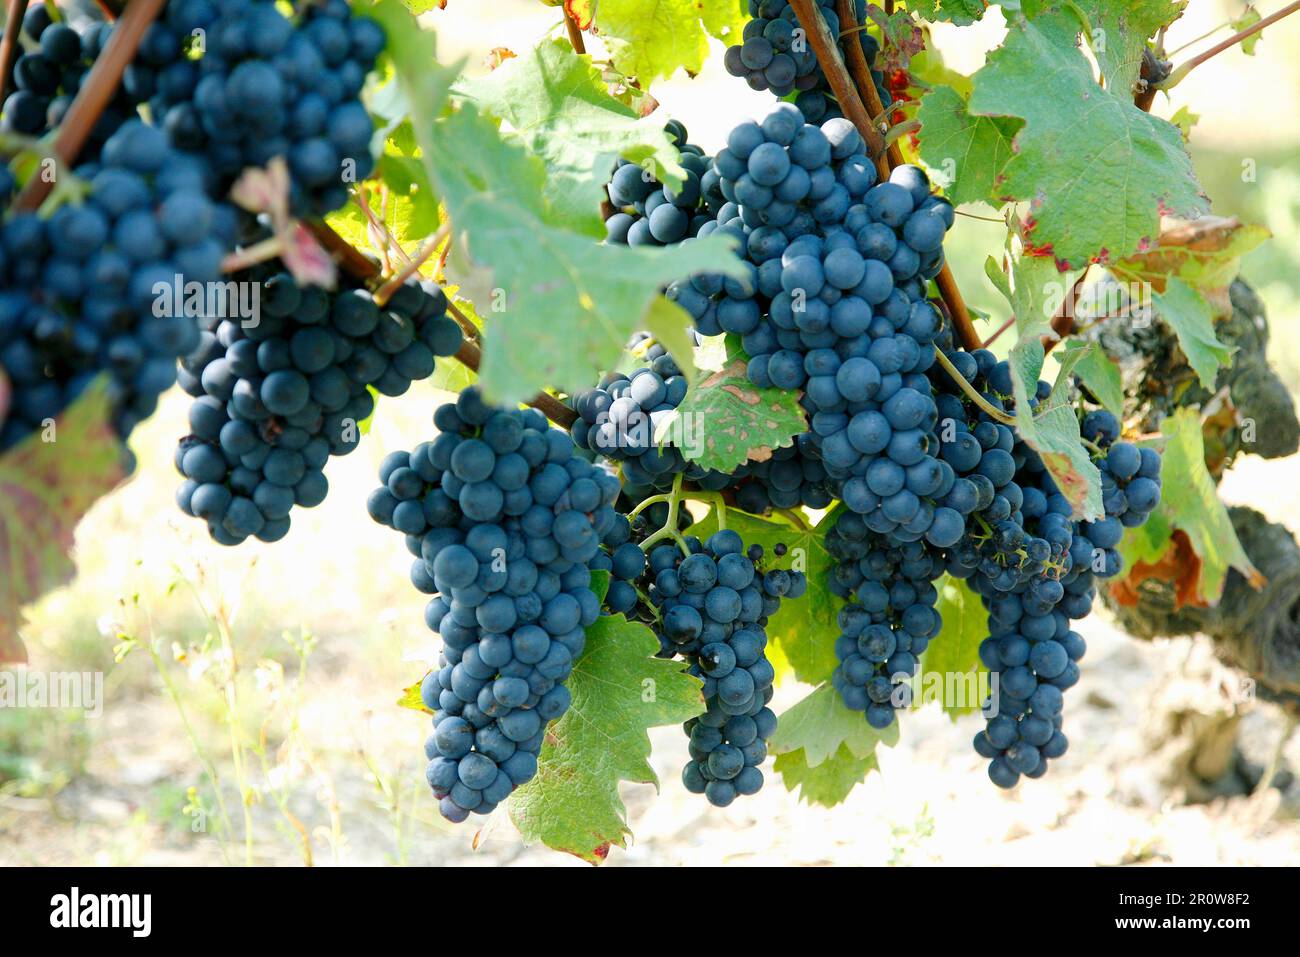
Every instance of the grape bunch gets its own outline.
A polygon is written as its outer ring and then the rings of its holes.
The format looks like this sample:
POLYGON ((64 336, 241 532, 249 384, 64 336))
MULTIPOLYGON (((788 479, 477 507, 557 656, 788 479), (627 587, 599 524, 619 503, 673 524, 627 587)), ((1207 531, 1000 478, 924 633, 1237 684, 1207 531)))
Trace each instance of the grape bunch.
MULTIPOLYGON (((1096 598, 1096 579, 1116 576, 1123 566, 1116 550, 1126 523, 1140 524, 1149 513, 1141 508, 1131 511, 1119 478, 1137 488, 1138 505, 1154 507, 1159 497, 1159 455, 1118 441, 1119 424, 1109 412, 1093 412, 1084 417, 1083 433, 1097 446, 1103 475, 1104 519, 1086 523, 1072 520, 1072 507, 1035 451, 951 386, 941 387, 938 403, 951 432, 941 452, 959 473, 959 497, 969 505, 967 533, 946 555, 947 571, 968 581, 989 612, 989 634, 979 648, 980 659, 998 681, 985 707, 987 726, 975 737, 974 750, 989 761, 990 780, 1002 788, 1013 788, 1022 777, 1039 778, 1069 747, 1063 730, 1063 693, 1080 680, 1078 662, 1086 652, 1086 642, 1070 623, 1089 614, 1096 598)), ((949 353, 954 364, 994 409, 1014 409, 1010 368, 984 349, 969 353, 949 353)), ((1051 386, 1040 381, 1029 403, 1035 408, 1051 395, 1051 386)))
POLYGON ((685 723, 691 758, 683 772, 683 784, 693 793, 703 793, 713 806, 728 806, 737 796, 756 793, 764 783, 760 766, 767 754, 767 742, 776 728, 776 716, 767 706, 771 699, 774 670, 765 653, 767 620, 778 611, 783 598, 798 599, 808 587, 804 573, 779 569, 761 570, 764 548, 756 545, 746 548, 737 532, 722 529, 703 542, 691 536, 684 539, 688 555, 674 543, 653 546, 647 560, 632 553, 641 549, 631 540, 618 545, 611 554, 611 601, 626 604, 637 592, 622 583, 637 580, 649 602, 647 612, 661 645, 659 658, 683 657, 704 684, 706 713, 685 723))
POLYGON ((944 327, 941 313, 927 300, 927 282, 943 268, 943 239, 954 218, 951 204, 930 194, 928 180, 918 167, 900 166, 881 184, 856 128, 841 118, 813 127, 793 105, 781 104, 760 123, 740 124, 715 159, 726 203, 713 226, 742 241, 752 270, 748 283, 702 275, 671 286, 668 294, 691 313, 701 334, 736 334, 750 359, 748 375, 757 386, 804 390, 803 404, 812 421, 809 446, 819 458, 838 497, 869 520, 871 530, 947 547, 962 535, 961 515, 935 504, 946 495, 954 475, 937 455, 937 412, 927 372, 935 361, 935 342, 944 327))
POLYGON ((688 132, 680 122, 673 120, 666 127, 680 153, 680 164, 687 171, 683 184, 675 190, 660 182, 642 166, 623 159, 619 160, 606 187, 610 202, 616 210, 606 221, 606 243, 638 246, 671 245, 696 236, 703 225, 711 220, 723 201, 719 188, 719 175, 701 148, 688 142, 688 132))
POLYGON ((345 206, 348 186, 367 177, 374 167, 370 147, 375 125, 358 97, 387 40, 377 22, 353 14, 346 0, 330 0, 304 5, 300 15, 290 20, 272 0, 169 0, 163 19, 151 26, 126 86, 148 105, 150 113, 176 147, 205 157, 219 178, 222 195, 246 167, 265 167, 275 156, 286 160, 292 177, 291 206, 300 214, 322 214, 345 206))
MULTIPOLYGON (((780 99, 799 90, 795 103, 813 123, 841 115, 811 45, 804 35, 796 13, 787 0, 749 0, 748 11, 751 18, 743 30, 741 43, 729 47, 724 57, 724 65, 729 74, 745 80, 756 91, 769 90, 780 99)), ((884 106, 890 105, 891 99, 882 74, 873 68, 879 51, 878 41, 866 31, 858 31, 859 42, 867 62, 872 69, 873 82, 884 106)), ((820 11, 833 37, 840 34, 840 26, 835 0, 818 0, 820 11)), ((866 22, 866 0, 856 0, 856 18, 860 24, 866 22)))
POLYGON ((354 287, 333 293, 297 282, 271 262, 233 276, 238 286, 258 291, 260 305, 255 316, 242 317, 229 307, 203 316, 198 346, 181 364, 180 385, 195 398, 189 413, 190 434, 180 441, 174 461, 184 480, 177 492, 177 504, 187 514, 207 522, 210 535, 219 544, 236 546, 251 536, 268 543, 288 533, 292 507, 313 507, 323 501, 329 488, 323 470, 329 456, 351 453, 360 438, 359 424, 367 419, 375 406, 369 388, 394 397, 434 372, 435 357, 454 355, 461 342, 459 327, 447 315, 445 294, 434 282, 408 281, 382 309, 366 289, 354 287))
MULTIPOLYGON (((32 43, 15 61, 11 78, 13 92, 5 99, 0 131, 39 137, 58 126, 112 32, 112 24, 93 22, 80 31, 63 22, 54 23, 44 3, 29 7, 22 21, 21 31, 32 43)), ((83 162, 95 158, 106 141, 123 123, 135 116, 139 101, 132 93, 129 82, 124 82, 98 119, 81 151, 83 162)), ((141 46, 137 57, 143 59, 152 55, 153 49, 146 41, 141 46)), ((132 70, 129 66, 124 81, 129 79, 132 70)))
POLYGON ((410 578, 419 591, 433 596, 426 609, 426 624, 444 640, 439 666, 425 678, 420 691, 425 705, 435 712, 434 731, 426 743, 427 777, 445 819, 461 823, 472 813, 487 815, 516 788, 534 777, 546 725, 566 712, 572 699, 564 683, 585 646, 585 631, 600 615, 600 604, 591 588, 590 566, 618 517, 612 506, 620 492, 616 478, 576 456, 570 438, 534 410, 510 411, 490 407, 472 387, 433 414, 440 435, 408 452, 394 452, 385 459, 380 475, 383 484, 366 503, 373 520, 403 533, 414 560, 410 578))
POLYGON ((62 205, 48 218, 30 213, 10 214, 0 230, 5 291, 0 294, 0 362, 14 388, 11 412, 0 431, 0 451, 8 449, 64 411, 99 375, 107 375, 111 423, 122 439, 155 410, 159 396, 176 382, 176 362, 199 344, 198 329, 184 293, 189 284, 207 284, 219 279, 222 251, 233 242, 234 222, 227 208, 212 204, 205 193, 205 171, 200 164, 171 150, 157 131, 135 119, 122 125, 103 146, 101 161, 75 170, 90 190, 83 201, 62 205))
POLYGON ((848 708, 865 713, 867 723, 877 730, 887 728, 895 720, 895 711, 910 705, 910 694, 897 689, 916 674, 920 657, 943 626, 936 608, 938 593, 934 583, 946 570, 938 549, 922 541, 900 542, 872 531, 862 515, 844 510, 825 539, 828 552, 838 561, 831 583, 832 593, 850 600, 838 613, 839 634, 834 647, 839 663, 832 676, 832 684, 848 708))

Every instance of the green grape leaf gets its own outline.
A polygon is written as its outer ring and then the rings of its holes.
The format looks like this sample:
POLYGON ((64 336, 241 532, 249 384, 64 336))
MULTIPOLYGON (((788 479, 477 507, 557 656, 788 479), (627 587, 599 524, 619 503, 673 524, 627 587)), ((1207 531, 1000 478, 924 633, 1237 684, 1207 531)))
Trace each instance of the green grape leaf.
MULTIPOLYGON (((1046 352, 1037 332, 1031 329, 1021 337, 1011 351, 1009 358, 1017 409, 1016 428, 1025 442, 1039 453, 1045 466, 1072 507, 1076 518, 1094 520, 1102 517, 1100 473, 1083 446, 1078 418, 1073 408, 1058 390, 1034 412, 1030 412, 1030 399, 1034 394, 1043 369, 1046 352)), ((1057 383, 1067 383, 1075 365, 1083 355, 1080 350, 1063 356, 1057 383)))
POLYGON ((740 276, 743 268, 728 237, 711 237, 678 246, 654 249, 604 245, 552 223, 541 196, 546 170, 540 159, 503 140, 495 126, 468 106, 433 124, 422 138, 423 156, 459 234, 466 236, 470 258, 491 271, 503 307, 488 316, 487 342, 479 382, 492 401, 507 404, 523 400, 547 385, 572 392, 588 385, 596 373, 614 366, 631 334, 642 327, 664 284, 700 271, 740 276))
POLYGON ((779 716, 777 730, 769 743, 770 750, 777 754, 803 750, 809 767, 816 767, 831 757, 843 746, 855 757, 860 759, 872 756, 880 743, 892 748, 899 740, 899 724, 896 720, 886 730, 878 731, 867 724, 864 714, 850 710, 843 703, 837 691, 827 681, 779 716))
POLYGON ((421 680, 405 688, 396 703, 400 707, 419 712, 427 716, 432 716, 434 712, 425 705, 421 693, 421 688, 423 681, 423 675, 421 680))
POLYGON ((72 578, 76 568, 70 557, 77 524, 94 503, 113 490, 125 477, 122 464, 123 450, 111 426, 106 377, 100 377, 52 422, 0 454, 0 662, 22 663, 28 659, 19 635, 23 607, 72 578))
POLYGON ((1249 559, 1236 534, 1227 510, 1218 495, 1217 487, 1206 466, 1202 428, 1198 411, 1185 406, 1163 420, 1161 429, 1165 444, 1162 468, 1162 500, 1145 526, 1131 531, 1121 546, 1126 562, 1155 564, 1174 543, 1173 530, 1183 531, 1198 561, 1193 582, 1179 582, 1179 592, 1189 596, 1191 603, 1204 606, 1216 604, 1221 596, 1229 569, 1235 569, 1256 588, 1264 582, 1262 576, 1249 559))
POLYGON ((656 79, 669 77, 680 67, 693 76, 700 72, 709 54, 708 35, 731 41, 747 20, 736 0, 600 0, 594 7, 595 26, 611 55, 614 66, 623 75, 636 78, 642 87, 647 87, 656 79))
POLYGON ((1171 123, 1178 128, 1185 141, 1190 139, 1191 132, 1201 118, 1201 114, 1194 113, 1184 104, 1178 108, 1169 118, 1171 123))
POLYGON ((1215 334, 1213 313, 1209 304, 1198 291, 1177 277, 1169 277, 1162 292, 1154 292, 1152 296, 1154 309, 1174 331, 1180 346, 1203 387, 1213 391, 1219 368, 1229 366, 1235 349, 1220 342, 1215 334))
POLYGON ((833 807, 843 802, 855 787, 865 779, 871 771, 879 769, 875 754, 862 758, 857 757, 842 743, 833 755, 814 767, 810 767, 805 752, 801 749, 777 755, 772 768, 780 774, 785 787, 790 792, 798 792, 798 797, 807 803, 827 807, 833 807))
MULTIPOLYGON (((837 663, 833 644, 839 632, 837 617, 841 602, 829 590, 830 578, 836 563, 825 547, 825 530, 834 523, 828 514, 816 528, 797 528, 789 522, 764 519, 729 507, 726 511, 726 526, 737 532, 746 545, 758 544, 764 548, 763 569, 784 568, 803 572, 808 578, 807 592, 798 599, 784 599, 777 614, 770 618, 766 629, 771 646, 778 651, 799 681, 813 685, 828 680, 837 663), (789 548, 785 556, 778 558, 773 549, 780 542, 789 548)), ((705 540, 718 529, 716 507, 690 528, 689 533, 705 540)))
POLYGON ((944 690, 942 697, 944 711, 954 720, 963 715, 981 710, 983 694, 978 691, 980 681, 987 673, 978 656, 979 645, 989 635, 988 614, 980 599, 964 581, 947 576, 938 584, 939 594, 938 610, 942 619, 942 631, 928 646, 921 659, 920 672, 924 684, 936 679, 931 676, 940 676, 944 690))
POLYGON ((489 75, 463 83, 459 89, 480 107, 510 124, 507 140, 515 140, 544 161, 547 171, 545 197, 554 213, 553 220, 579 232, 602 237, 605 231, 599 213, 605 185, 618 155, 640 164, 660 181, 676 188, 686 174, 660 117, 640 118, 634 110, 615 99, 589 57, 576 54, 566 40, 552 39, 501 65, 489 75))
MULTIPOLYGON (((1230 28, 1233 33, 1241 32, 1259 22, 1263 18, 1253 4, 1248 4, 1239 16, 1230 21, 1230 28)), ((1256 44, 1264 37, 1262 30, 1240 41, 1240 47, 1243 53, 1248 56, 1253 56, 1256 44)))
POLYGON ((950 22, 958 26, 966 26, 981 20, 989 3, 985 0, 917 0, 917 2, 908 4, 909 9, 914 11, 919 15, 932 22, 950 22))
POLYGON ((685 458, 709 469, 730 473, 748 461, 765 461, 774 450, 792 445, 794 437, 808 430, 806 415, 799 403, 800 391, 757 387, 747 378, 745 357, 740 356, 696 384, 674 412, 665 417, 656 433, 656 442, 668 439, 681 450, 685 458))
POLYGON ((690 386, 694 386, 698 380, 698 371, 695 364, 694 345, 692 337, 693 321, 690 315, 679 305, 661 296, 653 301, 646 315, 645 328, 672 356, 690 386))
POLYGON ((1112 0, 1078 0, 1078 7, 1087 16, 1092 33, 1088 39, 1108 88, 1123 96, 1130 96, 1139 76, 1140 67, 1147 42, 1159 29, 1181 17, 1187 0, 1126 0, 1120 4, 1112 0))
POLYGON ((444 9, 448 0, 402 0, 403 4, 407 7, 410 12, 418 16, 436 9, 444 9))
POLYGON ((1116 362, 1104 353, 1096 343, 1083 343, 1077 340, 1067 340, 1063 348, 1066 355, 1078 351, 1084 353, 1075 361, 1074 372, 1084 386, 1092 393, 1105 409, 1111 412, 1118 418, 1122 418, 1124 413, 1124 394, 1121 370, 1116 362))
POLYGON ((1023 125, 1022 121, 1001 117, 972 116, 968 111, 966 100, 950 86, 938 85, 922 97, 917 117, 921 124, 919 136, 921 158, 954 205, 983 201, 998 205, 998 183, 1013 154, 1012 144, 1016 134, 1023 125))
POLYGON ((701 681, 688 675, 682 662, 654 658, 659 642, 647 627, 616 615, 602 617, 586 631, 586 647, 566 685, 573 696, 571 709, 547 729, 536 777, 518 789, 510 800, 510 815, 526 842, 539 841, 556 850, 565 851, 591 863, 600 863, 611 846, 625 847, 631 832, 618 784, 622 781, 658 785, 658 779, 648 761, 651 749, 647 728, 681 723, 704 711, 701 681))
POLYGON ((1006 10, 1008 35, 1004 45, 988 55, 985 66, 974 75, 974 89, 967 107, 976 115, 1020 117, 1026 123, 1014 139, 1015 154, 1007 164, 999 190, 1001 197, 1029 202, 1026 230, 1036 254, 1051 254, 1060 262, 1078 267, 1092 260, 1111 261, 1154 243, 1162 215, 1201 215, 1209 207, 1196 179, 1179 129, 1136 108, 1128 91, 1105 90, 1096 85, 1089 62, 1076 46, 1078 21, 1073 13, 1048 12, 1031 21, 1022 14, 1006 10))

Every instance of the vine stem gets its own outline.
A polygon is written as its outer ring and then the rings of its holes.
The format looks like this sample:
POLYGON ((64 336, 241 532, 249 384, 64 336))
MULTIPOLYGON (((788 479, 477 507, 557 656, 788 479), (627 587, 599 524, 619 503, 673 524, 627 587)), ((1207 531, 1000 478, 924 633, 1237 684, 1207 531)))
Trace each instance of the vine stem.
POLYGON ((1014 315, 1003 322, 988 338, 984 340, 983 348, 988 348, 1005 332, 1014 325, 1015 319, 1014 315))
MULTIPOLYGON (((814 45, 822 70, 826 74, 839 98, 839 84, 848 87, 848 93, 860 106, 863 99, 871 115, 882 115, 886 111, 868 69, 856 85, 845 70, 843 62, 835 53, 833 46, 824 53, 814 45)), ((975 330, 965 303, 947 262, 935 280, 963 348, 970 352, 981 347, 981 338, 975 330)), ((845 109, 846 116, 853 120, 872 148, 883 181, 893 168, 904 164, 904 158, 896 140, 889 143, 882 156, 875 144, 884 144, 884 139, 874 127, 864 130, 862 124, 845 109)), ((843 29, 853 32, 858 26, 852 0, 837 0, 837 12, 843 29)), ((802 24, 809 29, 800 7, 810 8, 807 16, 829 34, 823 19, 810 0, 790 0, 802 24)), ((849 47, 861 56, 860 43, 849 43, 849 47)))
POLYGON ((669 501, 670 497, 668 494, 658 494, 650 497, 642 501, 630 511, 627 515, 629 519, 633 518, 649 507, 658 504, 669 501))
POLYGON ((375 304, 382 308, 387 305, 392 296, 411 278, 417 274, 423 265, 449 236, 451 226, 450 221, 445 221, 435 234, 427 239, 416 256, 409 261, 404 267, 377 289, 374 295, 375 304))
POLYGON ((0 103, 9 95, 9 82, 17 58, 22 21, 26 12, 29 0, 8 0, 6 12, 5 28, 0 41, 0 103))
MULTIPOLYGON (((314 221, 308 225, 311 231, 327 250, 336 255, 344 269, 355 278, 370 283, 378 281, 380 277, 379 267, 351 245, 323 221, 314 221)), ((577 420, 577 414, 554 397, 544 392, 533 397, 527 404, 540 411, 555 423, 570 428, 577 420)), ((479 372, 482 356, 479 345, 465 338, 454 357, 472 371, 479 372)), ((449 299, 448 310, 464 331, 467 325, 472 328, 472 324, 449 299)))
POLYGON ((653 546, 666 539, 672 539, 687 557, 692 554, 683 537, 677 529, 677 525, 682 497, 683 473, 678 473, 674 478, 672 489, 666 496, 669 507, 669 512, 664 526, 652 534, 639 545, 642 551, 648 553, 653 546))
MULTIPOLYGON (((132 0, 115 27, 106 47, 82 83, 60 127, 52 148, 52 153, 62 165, 71 165, 79 154, 95 124, 118 89, 124 70, 134 58, 144 34, 160 13, 165 0, 132 0)), ((40 207, 55 185, 48 177, 32 175, 16 200, 15 208, 21 211, 32 211, 40 207)))
POLYGON ((1015 417, 991 405, 960 372, 940 349, 935 349, 936 359, 961 390, 982 410, 996 421, 1012 427, 1017 423, 1015 417))
POLYGON ((580 29, 566 7, 562 7, 566 30, 571 44, 575 52, 580 55, 586 55, 585 43, 580 29))
MULTIPOLYGON (((844 114, 855 126, 866 142, 870 154, 875 161, 881 179, 888 178, 889 164, 885 157, 886 147, 883 138, 871 121, 871 116, 852 80, 839 53, 835 39, 814 0, 790 0, 790 4, 814 51, 821 67, 844 114)), ((841 26, 851 27, 856 24, 846 24, 841 19, 841 26)))
POLYGON ((1078 299, 1079 293, 1089 273, 1090 269, 1086 267, 1073 284, 1051 322, 1051 327, 1056 338, 1049 338, 1045 336, 1043 342, 1045 353, 1049 352, 1060 342, 1077 330, 1074 314, 1078 299))
POLYGON ((1168 77, 1156 84, 1156 88, 1166 90, 1171 89, 1179 83, 1196 67, 1262 30, 1266 27, 1286 17, 1300 9, 1300 0, 1296 0, 1267 17, 1236 33, 1216 45, 1192 58, 1171 72, 1168 77))

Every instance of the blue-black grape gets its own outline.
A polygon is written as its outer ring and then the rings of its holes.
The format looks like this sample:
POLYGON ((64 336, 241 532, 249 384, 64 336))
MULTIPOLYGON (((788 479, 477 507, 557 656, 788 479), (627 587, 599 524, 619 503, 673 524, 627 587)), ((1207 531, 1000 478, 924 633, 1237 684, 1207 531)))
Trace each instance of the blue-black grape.
MULTIPOLYGON (((434 413, 440 435, 410 451, 390 453, 380 469, 381 484, 366 504, 373 519, 403 533, 415 560, 411 578, 417 589, 433 595, 426 609, 426 624, 444 640, 438 667, 427 675, 420 689, 425 705, 435 712, 434 731, 426 743, 427 779, 445 819, 460 823, 472 813, 488 815, 518 787, 535 776, 545 727, 568 711, 572 697, 564 684, 585 647, 585 631, 601 614, 600 604, 591 588, 591 569, 602 556, 600 545, 628 523, 612 509, 619 493, 618 479, 576 456, 568 439, 535 410, 513 411, 489 407, 474 388, 434 413), (500 484, 493 478, 502 462, 523 461, 525 481, 500 484), (495 511, 470 506, 478 486, 495 487, 495 511), (578 511, 573 501, 586 493, 585 484, 595 489, 588 511, 578 511), (412 506, 410 526, 395 521, 405 507, 412 506), (482 482, 465 480, 484 473, 485 456, 491 459, 482 482)), ((626 556, 620 557, 620 567, 629 570, 626 556)))
MULTIPOLYGON (((243 318, 226 313, 201 318, 198 346, 180 365, 180 385, 195 398, 178 468, 187 482, 197 483, 202 510, 178 497, 183 510, 206 521, 213 540, 234 546, 251 537, 273 542, 288 533, 291 507, 311 508, 323 501, 329 488, 323 470, 329 456, 351 453, 360 439, 360 425, 375 407, 370 388, 390 397, 403 394, 413 381, 433 374, 435 358, 454 354, 462 342, 458 326, 446 314, 446 296, 434 282, 408 281, 381 310, 367 290, 355 286, 332 293, 298 283, 269 263, 231 277, 260 290, 260 315, 243 318)), ((423 518, 406 509, 391 517, 399 525, 415 524, 423 518)), ((486 507, 472 491, 467 497, 473 506, 486 507)))

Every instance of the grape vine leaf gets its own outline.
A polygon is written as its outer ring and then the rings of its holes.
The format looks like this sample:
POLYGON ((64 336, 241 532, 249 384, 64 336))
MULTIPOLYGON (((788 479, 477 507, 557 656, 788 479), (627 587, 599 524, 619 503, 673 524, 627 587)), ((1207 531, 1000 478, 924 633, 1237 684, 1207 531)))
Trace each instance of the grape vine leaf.
MULTIPOLYGON (((1246 8, 1242 11, 1240 15, 1230 21, 1230 29, 1235 33, 1240 32, 1259 22, 1263 17, 1252 4, 1247 4, 1246 8)), ((1240 41, 1240 47, 1243 53, 1248 56, 1253 56, 1255 47, 1263 37, 1262 30, 1240 41)))
POLYGON ((462 84, 457 88, 485 110, 510 124, 507 140, 516 140, 546 163, 545 195, 557 223, 594 236, 605 235, 599 212, 606 182, 618 155, 640 164, 661 182, 679 187, 685 174, 661 117, 640 118, 634 110, 615 99, 589 57, 576 54, 566 40, 552 38, 482 77, 462 84))
POLYGON ((748 379, 746 358, 742 355, 734 357, 721 369, 705 377, 692 388, 675 411, 664 418, 656 432, 656 442, 670 441, 679 448, 686 459, 709 469, 730 473, 748 461, 764 461, 770 458, 773 450, 791 445, 795 436, 808 430, 806 415, 799 403, 800 391, 757 387, 748 379))
POLYGON ((659 785, 658 779, 648 761, 651 749, 647 728, 681 723, 704 711, 701 681, 686 674, 684 663, 657 659, 658 641, 647 627, 616 615, 602 617, 587 630, 585 650, 566 685, 572 694, 571 710, 547 729, 536 777, 516 791, 510 801, 510 815, 526 842, 539 841, 556 850, 567 852, 593 864, 604 859, 610 846, 624 847, 631 832, 619 790, 619 781, 659 785))
POLYGON ((987 673, 978 656, 979 645, 988 635, 988 613, 980 599, 964 581, 947 576, 939 584, 939 600, 937 608, 942 620, 942 629, 923 654, 920 665, 923 689, 929 699, 929 683, 935 680, 941 681, 943 710, 955 721, 961 716, 981 710, 983 695, 979 690, 980 680, 987 673))
POLYGON ((644 88, 657 79, 670 76, 680 67, 693 76, 701 70, 709 53, 708 36, 729 40, 737 36, 748 18, 737 0, 601 0, 591 4, 595 28, 604 41, 616 69, 625 76, 636 78, 644 88))
POLYGON ((919 136, 921 158, 944 188, 947 196, 956 206, 971 202, 987 202, 998 206, 998 183, 1007 164, 1013 156, 1013 139, 1024 123, 1014 118, 974 116, 969 113, 966 100, 950 86, 938 85, 922 97, 917 117, 921 125, 919 136))
POLYGON ((1051 12, 1030 20, 1018 11, 1004 10, 1009 29, 1005 44, 988 55, 985 66, 976 73, 968 110, 977 115, 1018 117, 1024 120, 999 188, 1002 197, 1029 202, 1031 218, 1025 224, 1036 250, 1070 266, 1117 259, 1154 242, 1162 214, 1199 215, 1208 209, 1178 128, 1135 107, 1129 93, 1103 89, 1095 82, 1089 62, 1076 45, 1078 21, 1073 13, 1051 12))
POLYGON ((981 20, 990 0, 918 0, 914 3, 909 3, 909 9, 915 10, 917 14, 932 22, 939 21, 950 22, 958 26, 966 26, 981 20))
POLYGON ((123 450, 110 424, 107 382, 101 376, 47 428, 34 432, 0 456, 0 662, 26 662, 26 653, 18 634, 23 606, 70 579, 76 569, 70 557, 77 523, 96 501, 111 491, 126 477, 122 465, 123 450))
MULTIPOLYGON (((815 685, 828 679, 837 663, 833 642, 839 633, 837 618, 840 601, 829 591, 829 584, 836 562, 824 546, 825 530, 833 525, 832 515, 825 516, 817 527, 799 529, 788 522, 761 518, 729 507, 726 511, 726 526, 737 532, 746 545, 758 544, 764 548, 763 569, 781 568, 802 571, 807 576, 808 588, 801 598, 783 600, 779 611, 769 619, 767 630, 769 641, 782 655, 799 681, 815 685), (778 558, 773 550, 779 542, 789 549, 785 556, 778 558)), ((689 529, 689 534, 705 539, 718 529, 718 518, 716 508, 689 529)))
POLYGON ((396 703, 400 707, 419 712, 427 716, 432 716, 434 712, 425 705, 422 697, 421 690, 424 675, 421 680, 403 689, 401 694, 396 703))
POLYGON ((690 386, 694 386, 698 380, 698 372, 695 361, 694 344, 692 337, 693 319, 682 307, 662 296, 653 301, 646 315, 645 328, 672 356, 690 386))
POLYGON ((1135 563, 1124 581, 1130 588, 1138 583, 1133 576, 1145 577, 1138 562, 1154 566, 1174 543, 1176 533, 1182 531, 1199 561, 1184 566, 1192 581, 1179 583, 1178 590, 1190 603, 1203 606, 1213 605, 1220 599, 1229 569, 1234 568, 1256 588, 1264 581, 1241 545, 1213 479, 1206 466, 1203 433, 1198 410, 1184 406, 1162 421, 1162 434, 1165 440, 1161 502, 1146 525, 1128 532, 1121 548, 1126 564, 1135 563))
POLYGON ((1127 0, 1119 4, 1111 0, 1078 0, 1079 10, 1088 18, 1091 34, 1088 39, 1108 87, 1121 95, 1131 96, 1133 87, 1137 80, 1147 42, 1161 28, 1182 16, 1187 0, 1127 0))
POLYGON ((1067 340, 1063 348, 1067 357, 1071 352, 1080 351, 1084 354, 1074 362, 1074 372, 1082 384, 1106 410, 1110 411, 1118 418, 1122 418, 1124 413, 1124 394, 1121 370, 1115 361, 1104 353, 1096 343, 1084 343, 1077 340, 1067 340))
POLYGON ((893 747, 899 741, 899 726, 897 720, 881 732, 870 726, 862 713, 853 711, 844 705, 837 691, 826 681, 779 716, 777 730, 769 743, 770 750, 777 754, 803 750, 809 767, 816 767, 831 757, 843 746, 859 759, 873 755, 878 745, 893 747))
POLYGON ((846 745, 841 744, 835 753, 817 766, 810 768, 805 752, 801 749, 776 755, 772 769, 780 774, 785 788, 791 792, 798 791, 798 797, 805 802, 829 808, 842 803, 856 786, 864 780, 872 770, 878 770, 878 763, 874 754, 863 758, 856 757, 846 745))
POLYGON ((1162 292, 1169 277, 1177 277, 1192 287, 1206 299, 1215 315, 1227 315, 1233 312, 1228 289, 1239 273, 1242 257, 1271 237, 1270 230, 1258 224, 1244 224, 1235 217, 1205 216, 1193 221, 1165 220, 1157 247, 1148 251, 1137 253, 1108 267, 1120 281, 1147 286, 1158 292, 1162 292))
POLYGON ((1028 335, 1023 335, 1011 351, 1009 359, 1017 410, 1016 427, 1024 441, 1037 452, 1062 493, 1070 503, 1076 517, 1095 521, 1103 516, 1100 485, 1100 472, 1084 448, 1077 415, 1067 399, 1065 386, 1083 353, 1077 350, 1064 356, 1052 396, 1033 411, 1030 404, 1043 370, 1045 352, 1041 339, 1032 329, 1028 335))
POLYGON ((673 247, 649 249, 600 244, 551 222, 549 207, 540 200, 546 170, 539 159, 502 140, 494 125, 468 105, 431 126, 422 138, 423 156, 459 234, 466 236, 470 258, 491 270, 504 308, 489 315, 480 383, 493 402, 508 404, 522 400, 548 385, 572 392, 588 386, 596 373, 614 365, 632 333, 641 328, 663 285, 700 271, 742 276, 742 267, 727 237, 708 237, 673 247))
POLYGON ((1220 367, 1229 366, 1235 349, 1220 342, 1215 332, 1213 315, 1210 305, 1200 293, 1177 277, 1168 277, 1164 292, 1152 292, 1153 308, 1174 331, 1180 346, 1203 387, 1212 390, 1220 367))

